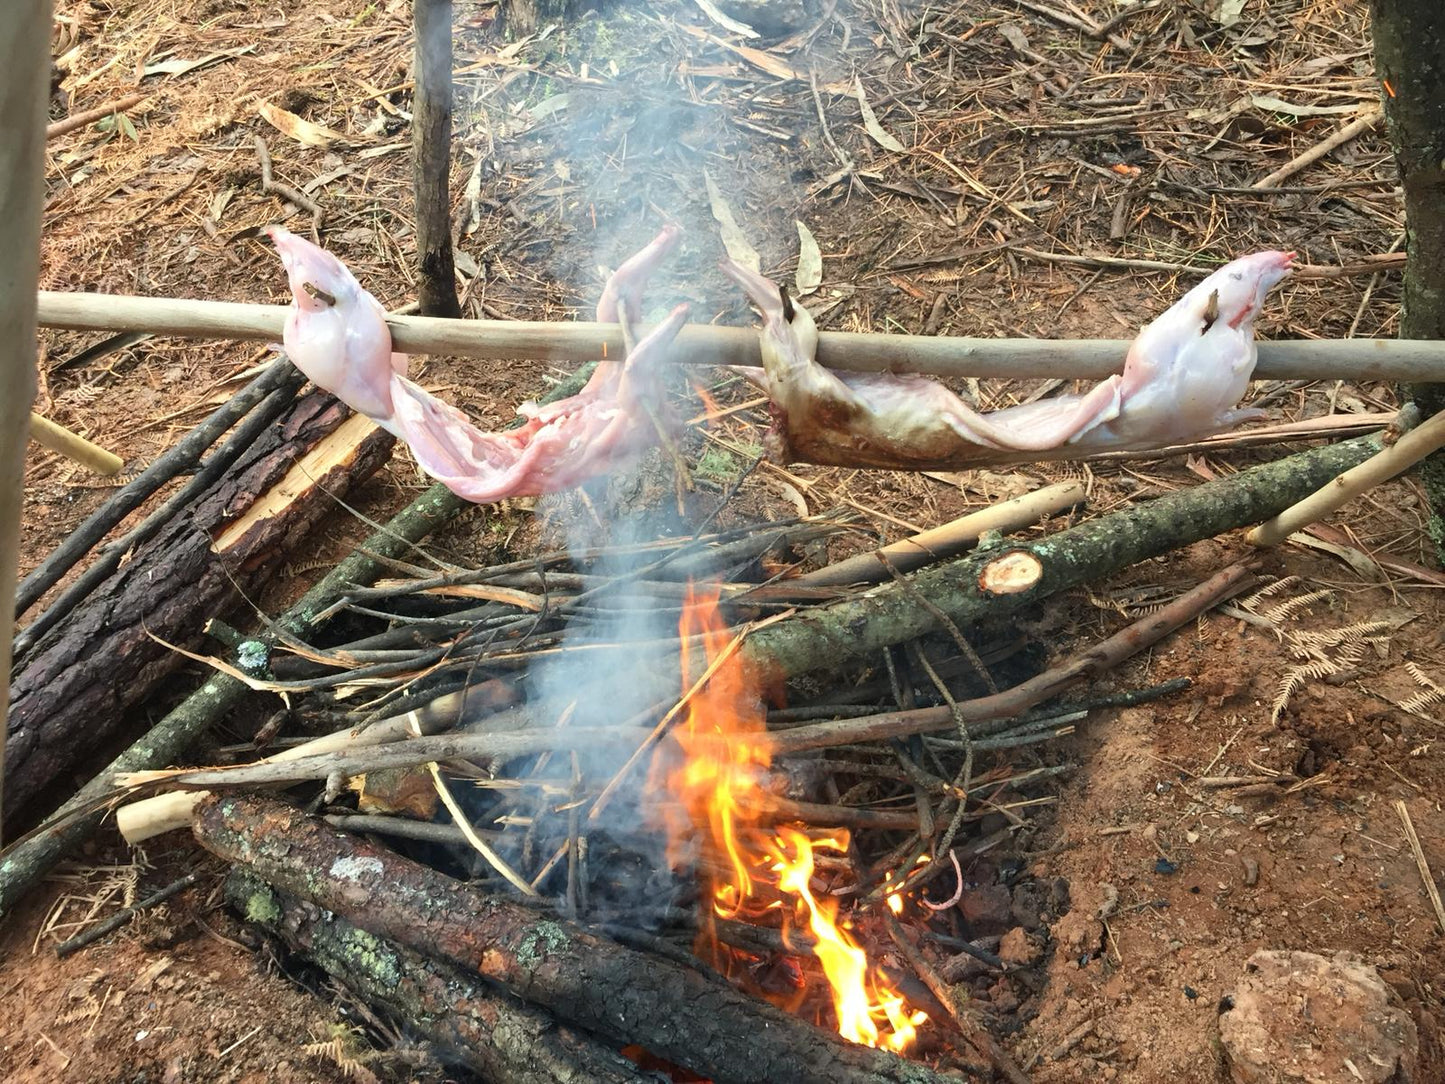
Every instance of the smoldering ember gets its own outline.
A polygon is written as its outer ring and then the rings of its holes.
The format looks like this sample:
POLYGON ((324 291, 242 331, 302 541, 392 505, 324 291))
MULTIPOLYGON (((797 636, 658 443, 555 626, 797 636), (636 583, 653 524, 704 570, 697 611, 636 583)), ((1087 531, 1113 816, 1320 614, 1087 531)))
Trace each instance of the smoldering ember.
POLYGON ((0 1074, 7 1081, 1008 1082, 1416 1083, 1443 1080, 1445 537, 1445 9, 1433 0, 982 0, 383 0, 377 4, 63 0, 9 11, 0 63, 0 327, 0 664, 5 668, 0 916, 0 1074))

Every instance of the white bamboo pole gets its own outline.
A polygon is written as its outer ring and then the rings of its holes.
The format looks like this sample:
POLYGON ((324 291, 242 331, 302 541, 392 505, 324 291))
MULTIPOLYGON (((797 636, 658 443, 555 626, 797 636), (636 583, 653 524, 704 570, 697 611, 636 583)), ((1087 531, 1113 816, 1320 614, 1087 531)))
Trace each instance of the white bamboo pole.
POLYGON ((49 2, 11 4, 4 14, 5 29, 0 34, 0 254, 0 377, 0 807, 3 811, 4 750, 12 649, 25 448, 29 433, 29 414, 35 391, 36 337, 36 290, 38 279, 46 99, 50 62, 51 6, 49 2))
MULTIPOLYGON (((1101 379, 1120 369, 1129 344, 1124 340, 991 339, 829 332, 821 332, 817 359, 826 366, 842 370, 916 372, 942 376, 1101 379)), ((77 293, 40 292, 39 310, 41 326, 77 330, 136 331, 183 337, 281 341, 286 307, 222 302, 77 293)), ((435 354, 493 360, 583 361, 624 356, 618 325, 584 322, 480 321, 389 315, 396 350, 416 354, 435 354)), ((1445 382, 1445 341, 1380 339, 1261 341, 1257 379, 1381 380, 1396 382, 1445 382)), ((681 362, 718 365, 760 365, 757 332, 744 328, 692 324, 684 327, 672 356, 681 362)))
POLYGON ((1246 533, 1246 541, 1255 546, 1264 547, 1280 544, 1296 532, 1322 519, 1355 497, 1396 476, 1445 445, 1445 410, 1404 435, 1392 445, 1335 478, 1323 488, 1246 533))

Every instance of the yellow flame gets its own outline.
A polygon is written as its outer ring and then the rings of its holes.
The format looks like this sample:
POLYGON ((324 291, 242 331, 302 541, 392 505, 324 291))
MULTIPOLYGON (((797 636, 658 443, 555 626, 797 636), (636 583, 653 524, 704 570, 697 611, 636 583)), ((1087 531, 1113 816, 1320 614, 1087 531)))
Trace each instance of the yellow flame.
MULTIPOLYGON (((683 861, 681 843, 695 829, 705 828, 702 866, 710 878, 714 915, 724 919, 781 921, 784 944, 795 927, 811 934, 811 949, 829 982, 840 1034, 854 1042, 901 1052, 913 1041, 926 1014, 908 1011, 904 1000, 869 963, 865 950, 837 923, 837 901, 815 895, 812 884, 817 849, 845 852, 850 842, 846 832, 827 834, 797 826, 767 828, 763 816, 770 798, 763 784, 771 759, 761 705, 739 665, 730 662, 719 667, 705 687, 693 697, 675 735, 686 756, 684 766, 665 780, 653 779, 680 795, 688 816, 667 815, 673 861, 683 861)), ((694 670, 692 642, 700 642, 710 663, 728 646, 728 632, 716 613, 717 591, 690 593, 680 624, 684 691, 694 670)), ((706 928, 699 943, 726 972, 730 951, 706 928)))

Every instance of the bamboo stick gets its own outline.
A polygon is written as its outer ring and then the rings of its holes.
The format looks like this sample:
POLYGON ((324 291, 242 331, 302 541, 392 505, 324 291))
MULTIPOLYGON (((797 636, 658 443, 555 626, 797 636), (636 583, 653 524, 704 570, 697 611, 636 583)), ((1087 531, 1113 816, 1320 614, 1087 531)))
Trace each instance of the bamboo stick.
POLYGON ((1246 541, 1258 548, 1280 544, 1296 532, 1322 519, 1362 493, 1396 476, 1445 445, 1445 411, 1441 411, 1372 457, 1340 475, 1312 494, 1246 533, 1246 541))
POLYGON ((111 476, 120 471, 125 462, 120 457, 46 418, 31 411, 29 422, 29 436, 45 448, 65 456, 103 476, 111 476))
MULTIPOLYGON (((817 355, 822 364, 841 370, 917 372, 941 376, 1100 379, 1120 370, 1129 343, 1125 340, 990 339, 823 331, 817 355)), ((75 330, 128 330, 183 337, 281 341, 286 307, 194 300, 42 291, 38 297, 41 326, 75 330)), ((487 360, 582 361, 623 357, 622 335, 618 325, 587 322, 483 321, 389 315, 395 348, 406 353, 459 356, 487 360)), ((1256 379, 1333 379, 1405 382, 1445 382, 1445 340, 1352 339, 1348 340, 1289 340, 1260 343, 1256 379)), ((672 356, 686 364, 761 365, 757 334, 752 329, 693 324, 683 328, 672 356)))
POLYGON ((34 292, 38 279, 46 98, 50 61, 51 4, 44 2, 18 5, 5 13, 6 31, 0 34, 0 184, 0 310, 0 785, 3 789, 5 739, 23 491, 24 454, 28 435, 28 417, 35 390, 36 313, 34 292))
POLYGON ((1042 516, 1052 514, 1085 501, 1085 487, 1079 482, 1066 482, 1048 486, 966 515, 948 523, 872 551, 860 554, 802 575, 791 582, 795 586, 835 586, 879 582, 888 576, 882 557, 899 572, 909 572, 935 561, 955 556, 974 545, 986 531, 1008 532, 1036 523, 1042 516))

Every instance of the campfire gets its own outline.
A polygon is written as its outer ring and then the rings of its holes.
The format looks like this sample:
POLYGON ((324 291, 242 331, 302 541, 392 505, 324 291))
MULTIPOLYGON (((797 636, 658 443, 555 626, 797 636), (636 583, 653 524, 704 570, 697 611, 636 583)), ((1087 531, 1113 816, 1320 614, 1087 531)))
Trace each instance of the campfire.
POLYGON ((790 1011, 807 1002, 811 992, 806 968, 788 968, 783 990, 758 974, 759 957, 725 944, 718 936, 715 920, 741 921, 780 930, 784 945, 801 953, 800 934, 811 941, 805 951, 819 962, 831 994, 836 1031, 849 1041, 899 1052, 908 1048, 928 1014, 906 1008, 905 1001, 849 933, 836 900, 814 885, 818 852, 848 853, 851 835, 845 830, 826 832, 804 824, 768 824, 771 754, 762 701, 735 658, 728 658, 729 633, 718 615, 717 589, 689 590, 680 625, 684 676, 691 671, 689 653, 701 646, 709 678, 694 694, 685 686, 686 712, 674 735, 683 752, 682 764, 670 770, 660 760, 652 776, 656 789, 681 796, 687 819, 675 813, 666 819, 675 865, 685 865, 692 842, 707 884, 705 911, 696 951, 731 979, 790 1011))

